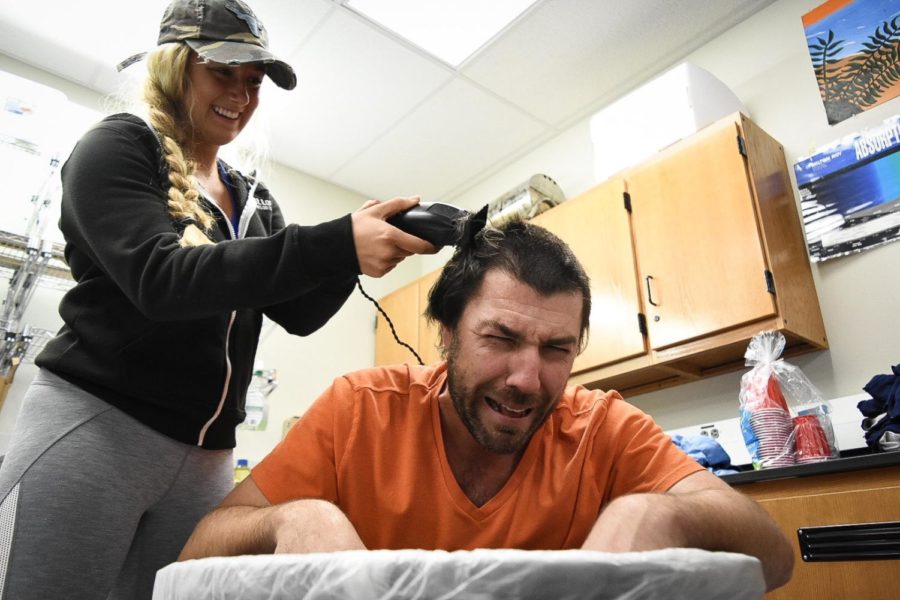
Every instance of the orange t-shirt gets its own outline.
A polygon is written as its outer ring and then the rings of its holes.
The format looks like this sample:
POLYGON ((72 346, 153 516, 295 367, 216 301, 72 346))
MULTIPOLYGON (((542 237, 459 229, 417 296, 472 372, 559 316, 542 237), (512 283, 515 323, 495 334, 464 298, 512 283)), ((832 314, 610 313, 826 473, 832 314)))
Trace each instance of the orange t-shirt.
POLYGON ((604 505, 619 496, 639 492, 662 492, 702 467, 674 445, 669 437, 644 413, 625 402, 619 394, 569 387, 553 412, 534 435, 510 479, 496 495, 481 507, 474 505, 458 485, 445 455, 437 398, 446 378, 445 362, 427 367, 396 366, 362 371, 337 379, 292 428, 287 436, 252 472, 252 478, 272 505, 299 498, 322 498, 342 508, 368 549, 398 549, 411 548, 452 550, 481 548, 566 549, 580 548, 604 505))

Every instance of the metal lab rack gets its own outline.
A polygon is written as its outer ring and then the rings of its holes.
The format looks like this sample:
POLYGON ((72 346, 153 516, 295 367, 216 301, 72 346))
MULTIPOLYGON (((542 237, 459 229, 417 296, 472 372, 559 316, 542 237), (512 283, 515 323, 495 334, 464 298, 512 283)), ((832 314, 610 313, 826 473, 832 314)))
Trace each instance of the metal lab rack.
POLYGON ((47 244, 45 241, 40 249, 24 235, 0 230, 0 279, 12 279, 20 269, 23 275, 31 274, 33 282, 45 287, 62 290, 69 290, 74 284, 69 269, 64 259, 63 250, 63 245, 57 243, 47 244), (42 266, 40 277, 34 278, 35 270, 43 259, 42 253, 46 255, 46 263, 42 266))
POLYGON ((35 358, 55 333, 49 330, 36 328, 26 325, 20 329, 16 323, 0 321, 0 378, 4 378, 10 375, 20 363, 33 363, 35 358))
POLYGON ((20 330, 15 322, 0 321, 0 408, 2 408, 13 381, 17 369, 23 363, 33 363, 36 356, 44 346, 53 336, 53 332, 48 330, 33 328, 27 325, 20 330))

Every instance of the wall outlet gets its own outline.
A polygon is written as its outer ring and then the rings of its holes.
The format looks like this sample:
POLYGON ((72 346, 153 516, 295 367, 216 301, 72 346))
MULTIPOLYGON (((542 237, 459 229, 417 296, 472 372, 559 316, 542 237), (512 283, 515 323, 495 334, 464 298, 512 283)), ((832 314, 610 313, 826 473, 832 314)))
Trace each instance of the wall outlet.
POLYGON ((718 429, 715 424, 706 425, 700 426, 700 436, 708 436, 714 439, 720 438, 720 433, 718 429))
POLYGON ((742 465, 751 463, 751 459, 744 443, 740 428, 740 423, 738 418, 700 424, 700 425, 666 431, 670 435, 679 434, 685 436, 708 436, 717 441, 728 454, 733 465, 742 465))

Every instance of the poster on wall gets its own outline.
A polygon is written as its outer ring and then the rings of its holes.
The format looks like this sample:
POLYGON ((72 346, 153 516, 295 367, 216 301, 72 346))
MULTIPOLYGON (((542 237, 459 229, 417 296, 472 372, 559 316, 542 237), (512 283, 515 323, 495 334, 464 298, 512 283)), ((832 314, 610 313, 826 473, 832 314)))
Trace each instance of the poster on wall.
POLYGON ((833 125, 900 95, 900 0, 829 0, 802 17, 810 57, 829 124, 833 125))
POLYGON ((888 119, 878 126, 849 135, 838 141, 816 150, 815 154, 801 159, 793 166, 800 195, 802 214, 810 257, 813 262, 822 261, 862 251, 900 239, 900 114, 888 119))

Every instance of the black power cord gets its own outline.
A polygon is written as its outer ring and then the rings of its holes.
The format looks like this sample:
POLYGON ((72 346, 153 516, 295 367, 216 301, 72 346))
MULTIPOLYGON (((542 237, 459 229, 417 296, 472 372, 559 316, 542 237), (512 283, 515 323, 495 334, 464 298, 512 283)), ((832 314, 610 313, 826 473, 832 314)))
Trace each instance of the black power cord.
POLYGON ((400 339, 393 324, 391 319, 375 299, 366 293, 361 284, 359 277, 356 278, 357 287, 363 296, 374 304, 377 309, 385 319, 389 326, 394 339, 399 344, 407 348, 415 357, 420 365, 424 366, 424 362, 420 356, 413 347, 400 339))

